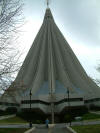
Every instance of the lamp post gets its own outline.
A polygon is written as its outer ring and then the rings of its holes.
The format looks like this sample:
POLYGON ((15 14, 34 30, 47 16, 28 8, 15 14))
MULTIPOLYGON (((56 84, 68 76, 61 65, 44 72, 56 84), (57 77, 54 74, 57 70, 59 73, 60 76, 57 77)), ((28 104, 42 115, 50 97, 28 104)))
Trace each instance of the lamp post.
POLYGON ((50 98, 51 108, 51 121, 53 125, 54 123, 54 94, 52 93, 48 93, 50 94, 50 98))
MULTIPOLYGON (((30 116, 31 114, 31 98, 32 94, 31 89, 29 94, 30 96, 30 116)), ((31 116, 30 118, 29 126, 31 129, 32 125, 31 116)))
POLYGON ((54 103, 52 101, 51 106, 51 110, 52 120, 52 124, 54 124, 54 103))
POLYGON ((67 88, 68 100, 68 110, 70 121, 70 127, 71 125, 71 114, 70 109, 70 105, 69 92, 69 87, 67 88))

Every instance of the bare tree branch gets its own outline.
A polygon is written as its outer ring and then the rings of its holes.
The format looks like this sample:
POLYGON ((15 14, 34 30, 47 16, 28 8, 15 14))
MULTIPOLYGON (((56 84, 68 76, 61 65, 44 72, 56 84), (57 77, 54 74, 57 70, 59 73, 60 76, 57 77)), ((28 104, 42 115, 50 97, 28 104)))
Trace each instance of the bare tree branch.
POLYGON ((16 38, 18 38, 18 35, 19 29, 23 23, 22 24, 23 19, 21 13, 22 15, 22 11, 23 3, 22 5, 21 0, 0 0, 0 88, 4 89, 3 88, 7 87, 6 83, 7 84, 9 85, 9 82, 11 82, 11 77, 12 73, 14 75, 15 72, 18 71, 21 64, 19 61, 21 54, 17 48, 16 45, 16 38), (2 87, 1 86, 2 84, 2 87))

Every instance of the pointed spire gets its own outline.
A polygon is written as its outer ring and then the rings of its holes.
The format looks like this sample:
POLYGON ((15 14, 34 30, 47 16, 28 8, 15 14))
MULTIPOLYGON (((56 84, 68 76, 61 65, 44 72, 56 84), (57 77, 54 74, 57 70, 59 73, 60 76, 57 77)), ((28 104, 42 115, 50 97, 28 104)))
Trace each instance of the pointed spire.
POLYGON ((54 21, 50 8, 47 8, 46 10, 44 19, 46 19, 50 18, 54 21))
MULTIPOLYGON (((54 97, 57 102, 61 100, 62 101, 63 101, 65 96, 66 90, 69 85, 71 98, 78 98, 83 97, 85 101, 86 100, 92 99, 96 98, 96 99, 100 98, 100 88, 89 78, 72 50, 69 45, 67 41, 65 39, 54 21, 50 8, 47 8, 46 11, 43 24, 42 25, 39 32, 36 37, 32 46, 28 53, 18 74, 15 80, 15 82, 19 85, 21 81, 23 81, 27 87, 25 91, 21 88, 21 92, 18 88, 14 94, 16 99, 20 104, 22 97, 21 95, 25 94, 27 96, 26 99, 28 99, 29 94, 29 90, 32 89, 33 95, 33 101, 36 97, 37 100, 47 102, 51 102, 49 96, 49 95, 55 93, 54 97)), ((46 107, 42 106, 38 106, 36 103, 37 106, 34 107, 39 108, 44 111, 48 113, 46 107)), ((63 109, 66 105, 64 105, 62 109, 59 105, 57 106, 58 110, 58 112, 63 110, 63 109)), ((14 100, 13 101, 14 98, 10 96, 11 97, 7 98, 8 100, 13 102, 14 100)), ((76 101, 76 106, 78 105, 79 107, 79 101, 76 101)), ((47 6, 49 6, 49 0, 47 0, 47 6)), ((4 96, 3 94, 4 100, 6 97, 6 92, 4 96)), ((58 104, 61 104, 60 101, 58 104)))

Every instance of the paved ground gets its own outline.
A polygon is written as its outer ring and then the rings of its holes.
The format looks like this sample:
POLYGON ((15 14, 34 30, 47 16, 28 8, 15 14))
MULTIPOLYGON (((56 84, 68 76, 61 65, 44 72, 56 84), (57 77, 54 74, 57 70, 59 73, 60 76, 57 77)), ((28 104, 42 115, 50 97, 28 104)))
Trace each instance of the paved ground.
POLYGON ((79 122, 72 122, 71 126, 72 125, 91 125, 100 124, 100 121, 81 121, 79 122))
POLYGON ((67 128, 52 128, 48 129, 44 128, 45 129, 40 129, 36 128, 33 132, 34 133, 68 133, 66 129, 67 128))
POLYGON ((100 116, 100 111, 90 111, 90 113, 97 114, 99 114, 100 116))
POLYGON ((0 124, 0 128, 29 128, 29 124, 2 124, 1 126, 0 124))
MULTIPOLYGON (((29 128, 29 124, 28 123, 26 124, 0 124, 0 128, 29 128)), ((72 122, 71 125, 91 125, 100 124, 100 121, 82 121, 78 122, 72 122)), ((62 123, 58 124, 55 124, 55 128, 65 128, 66 127, 66 123, 62 123)), ((36 125, 38 124, 33 124, 33 127, 36 127, 37 129, 41 129, 45 128, 45 125, 44 124, 36 125)), ((68 126, 70 125, 68 124, 67 124, 68 126)))
MULTIPOLYGON (((34 125, 34 127, 36 127, 34 131, 31 133, 68 133, 66 128, 66 124, 55 124, 54 127, 46 128, 47 127, 43 124, 41 125, 34 125)), ((21 125, 0 125, 0 128, 29 128, 29 124, 23 124, 21 125)))
POLYGON ((36 126, 35 131, 34 129, 33 133, 69 133, 67 131, 66 124, 55 124, 54 126, 47 129, 45 125, 40 126, 36 126))
POLYGON ((0 116, 0 120, 11 118, 15 117, 17 115, 14 114, 12 115, 10 115, 0 116))

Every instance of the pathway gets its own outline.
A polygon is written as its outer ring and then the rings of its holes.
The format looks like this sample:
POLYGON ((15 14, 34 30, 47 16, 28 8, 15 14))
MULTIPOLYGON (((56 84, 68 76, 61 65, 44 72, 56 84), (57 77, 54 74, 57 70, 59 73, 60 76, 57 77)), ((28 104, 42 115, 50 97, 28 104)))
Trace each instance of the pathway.
MULTIPOLYGON (((29 128, 29 123, 23 124, 20 123, 16 124, 0 124, 0 128, 29 128)), ((91 125, 100 124, 100 121, 82 121, 78 122, 72 122, 71 124, 72 126, 77 125, 91 125)), ((62 128, 66 127, 66 123, 62 123, 58 124, 54 124, 56 125, 53 127, 58 128, 62 128)), ((45 127, 45 125, 43 124, 38 125, 40 124, 33 124, 33 127, 36 127, 38 129, 44 129, 45 127)), ((70 125, 68 124, 67 124, 68 126, 70 125)))
POLYGON ((66 129, 67 128, 55 128, 45 129, 47 128, 43 129, 37 129, 37 128, 32 132, 35 133, 68 133, 66 129))
POLYGON ((47 129, 45 125, 41 126, 37 126, 33 132, 31 133, 70 133, 67 131, 66 124, 57 124, 52 127, 48 128, 47 129))
POLYGON ((14 114, 12 115, 10 115, 0 116, 0 120, 11 118, 15 117, 17 115, 14 114))
POLYGON ((90 113, 96 114, 100 115, 100 111, 90 111, 90 113))
POLYGON ((71 126, 72 125, 91 125, 100 124, 100 120, 96 121, 84 121, 76 122, 72 122, 71 126))

